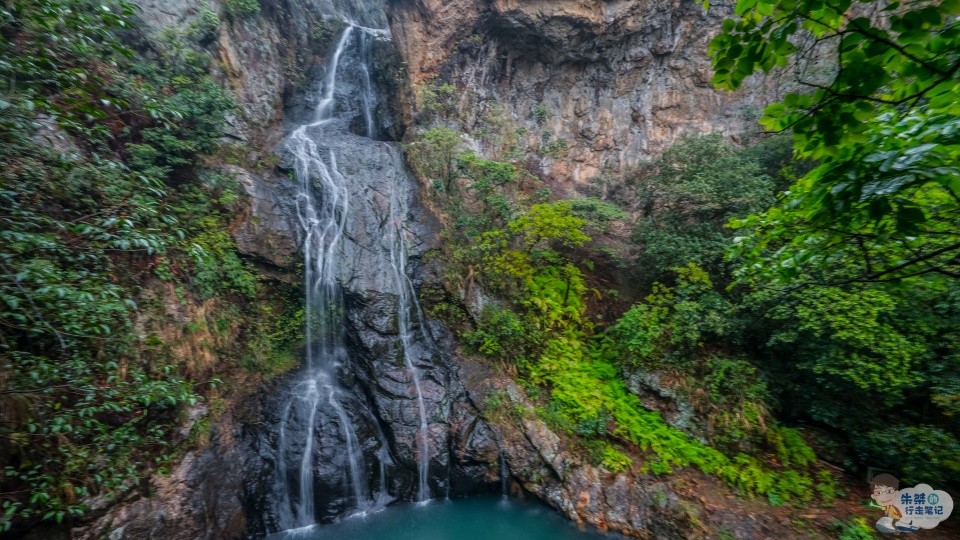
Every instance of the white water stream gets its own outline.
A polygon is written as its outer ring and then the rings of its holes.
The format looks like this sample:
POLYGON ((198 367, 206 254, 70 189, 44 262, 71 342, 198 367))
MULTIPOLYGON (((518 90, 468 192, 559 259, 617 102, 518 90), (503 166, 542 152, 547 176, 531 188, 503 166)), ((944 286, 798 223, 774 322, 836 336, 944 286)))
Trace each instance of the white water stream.
MULTIPOLYGON (((360 70, 360 101, 367 137, 375 137, 374 109, 377 101, 371 81, 368 59, 371 53, 370 39, 386 32, 350 24, 343 32, 329 60, 312 121, 296 128, 287 139, 287 149, 293 157, 295 175, 300 184, 296 206, 304 236, 306 347, 304 368, 285 407, 279 428, 277 474, 280 483, 279 524, 284 529, 301 528, 317 522, 314 470, 317 411, 322 407, 336 419, 344 447, 337 451, 345 460, 344 484, 349 484, 355 513, 364 513, 388 501, 386 465, 392 462, 382 432, 377 428, 381 444, 379 471, 380 492, 375 499, 369 493, 370 480, 361 445, 343 400, 349 397, 337 381, 338 367, 349 363, 344 336, 344 298, 336 273, 343 250, 350 199, 349 180, 340 172, 334 150, 324 146, 324 140, 342 133, 333 125, 336 119, 338 74, 342 58, 352 58, 350 64, 360 70), (305 441, 291 441, 291 425, 298 418, 307 418, 305 441), (296 453, 300 446, 303 450, 298 461, 290 464, 283 456, 296 453)), ((390 199, 389 256, 398 302, 397 320, 406 368, 410 371, 416 393, 419 417, 417 501, 429 500, 429 452, 427 415, 421 387, 421 377, 412 356, 416 332, 424 329, 423 318, 412 283, 406 273, 407 256, 402 231, 404 209, 394 191, 390 199)), ((380 245, 363 248, 379 249, 380 245)))
POLYGON ((418 441, 418 503, 431 499, 428 483, 429 461, 428 421, 422 390, 420 372, 415 366, 412 351, 416 330, 424 331, 425 324, 412 282, 406 274, 407 256, 403 235, 401 216, 395 215, 399 206, 395 189, 391 194, 390 202, 391 216, 389 229, 392 235, 390 239, 390 258, 397 289, 398 307, 397 322, 403 348, 404 364, 411 374, 416 391, 420 425, 418 441))

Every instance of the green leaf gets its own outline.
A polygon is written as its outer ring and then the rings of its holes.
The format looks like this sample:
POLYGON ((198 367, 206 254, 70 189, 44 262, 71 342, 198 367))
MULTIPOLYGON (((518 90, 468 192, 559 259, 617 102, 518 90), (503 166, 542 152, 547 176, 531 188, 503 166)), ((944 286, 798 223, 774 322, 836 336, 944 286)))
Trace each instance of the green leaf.
POLYGON ((738 0, 735 9, 735 14, 742 16, 756 6, 758 0, 738 0))

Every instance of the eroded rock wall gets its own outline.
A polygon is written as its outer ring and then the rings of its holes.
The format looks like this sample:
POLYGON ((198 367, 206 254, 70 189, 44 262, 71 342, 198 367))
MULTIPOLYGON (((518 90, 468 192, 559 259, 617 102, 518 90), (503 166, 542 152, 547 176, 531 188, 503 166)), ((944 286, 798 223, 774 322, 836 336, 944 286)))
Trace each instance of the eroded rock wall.
POLYGON ((543 175, 570 185, 588 183, 604 174, 617 174, 661 152, 686 132, 723 132, 735 138, 754 128, 761 107, 777 92, 777 79, 753 78, 742 92, 726 93, 712 88, 710 63, 706 53, 709 40, 719 31, 721 21, 732 12, 732 3, 713 3, 707 12, 694 0, 389 0, 388 12, 395 43, 407 66, 410 83, 415 87, 436 79, 456 85, 462 96, 468 125, 492 105, 503 107, 516 124, 526 129, 527 149, 535 149, 548 129, 553 140, 563 140, 568 148, 559 156, 537 156, 543 175))

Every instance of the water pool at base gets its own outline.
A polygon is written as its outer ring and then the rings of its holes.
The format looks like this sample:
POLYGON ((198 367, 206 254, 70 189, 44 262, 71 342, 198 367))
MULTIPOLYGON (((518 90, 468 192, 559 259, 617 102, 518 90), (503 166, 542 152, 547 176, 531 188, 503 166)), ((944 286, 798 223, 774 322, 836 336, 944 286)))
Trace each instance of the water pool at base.
POLYGON ((309 527, 293 531, 286 531, 269 536, 268 540, 526 540, 538 539, 567 540, 607 539, 611 537, 592 531, 584 531, 552 509, 537 502, 491 496, 442 501, 436 500, 423 504, 400 504, 368 515, 351 517, 334 524, 309 527))

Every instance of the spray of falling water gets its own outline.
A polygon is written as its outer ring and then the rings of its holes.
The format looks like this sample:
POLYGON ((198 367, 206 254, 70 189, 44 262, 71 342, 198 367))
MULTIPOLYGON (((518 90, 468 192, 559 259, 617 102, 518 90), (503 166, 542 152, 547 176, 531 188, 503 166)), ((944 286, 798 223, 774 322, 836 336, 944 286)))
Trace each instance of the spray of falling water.
MULTIPOLYGON (((295 387, 289 403, 285 407, 280 429, 279 452, 281 463, 285 454, 292 453, 286 425, 299 415, 306 416, 306 433, 297 476, 298 487, 283 484, 280 506, 281 525, 287 528, 302 527, 316 522, 313 474, 313 449, 318 407, 325 403, 336 414, 343 439, 346 443, 347 480, 351 486, 356 506, 360 508, 367 504, 362 457, 353 427, 339 400, 338 389, 333 376, 335 368, 346 358, 341 317, 343 303, 342 293, 335 277, 349 205, 349 192, 332 150, 322 150, 311 133, 334 119, 337 74, 341 57, 349 46, 354 27, 349 25, 343 33, 329 61, 313 121, 295 129, 288 138, 287 147, 294 160, 294 170, 300 185, 297 201, 298 216, 304 233, 306 348, 306 364, 303 378, 295 387), (291 496, 295 490, 298 496, 295 501, 291 496)), ((281 464, 279 477, 287 484, 290 477, 281 464)))
MULTIPOLYGON (((361 513, 389 501, 386 466, 392 463, 384 434, 380 433, 379 478, 380 491, 374 499, 369 492, 368 476, 356 430, 343 402, 348 396, 337 383, 337 367, 348 363, 342 316, 344 309, 343 293, 337 279, 350 203, 348 183, 338 167, 336 154, 322 143, 326 137, 337 136, 337 84, 341 58, 353 58, 359 77, 359 101, 367 137, 374 138, 376 131, 373 112, 377 101, 366 60, 371 50, 369 36, 385 35, 385 31, 366 28, 350 23, 344 31, 330 57, 311 121, 294 129, 286 141, 300 187, 296 203, 304 240, 306 307, 306 360, 302 375, 283 411, 279 433, 277 476, 281 479, 278 507, 281 527, 288 529, 304 527, 316 523, 314 483, 314 440, 319 407, 324 407, 337 424, 344 446, 339 453, 345 460, 344 484, 348 484, 356 511, 361 513), (305 441, 294 441, 290 435, 293 422, 306 422, 305 441)), ((424 332, 424 319, 412 283, 406 274, 407 258, 402 231, 402 207, 395 191, 391 192, 389 238, 390 263, 397 291, 399 329, 406 367, 411 374, 416 395, 419 421, 417 443, 418 465, 418 501, 429 500, 429 466, 428 417, 421 386, 421 376, 413 357, 417 331, 424 332)))
POLYGON ((430 499, 430 492, 428 483, 430 450, 429 446, 427 413, 421 385, 421 375, 414 362, 414 333, 417 328, 424 329, 424 320, 412 283, 406 273, 407 257, 401 225, 403 216, 398 215, 400 206, 397 197, 396 190, 392 190, 390 204, 391 213, 389 229, 392 235, 389 241, 391 263, 396 285, 398 305, 397 321, 402 344, 405 367, 410 372, 416 394, 420 425, 418 435, 418 489, 417 498, 418 502, 424 502, 430 499))

